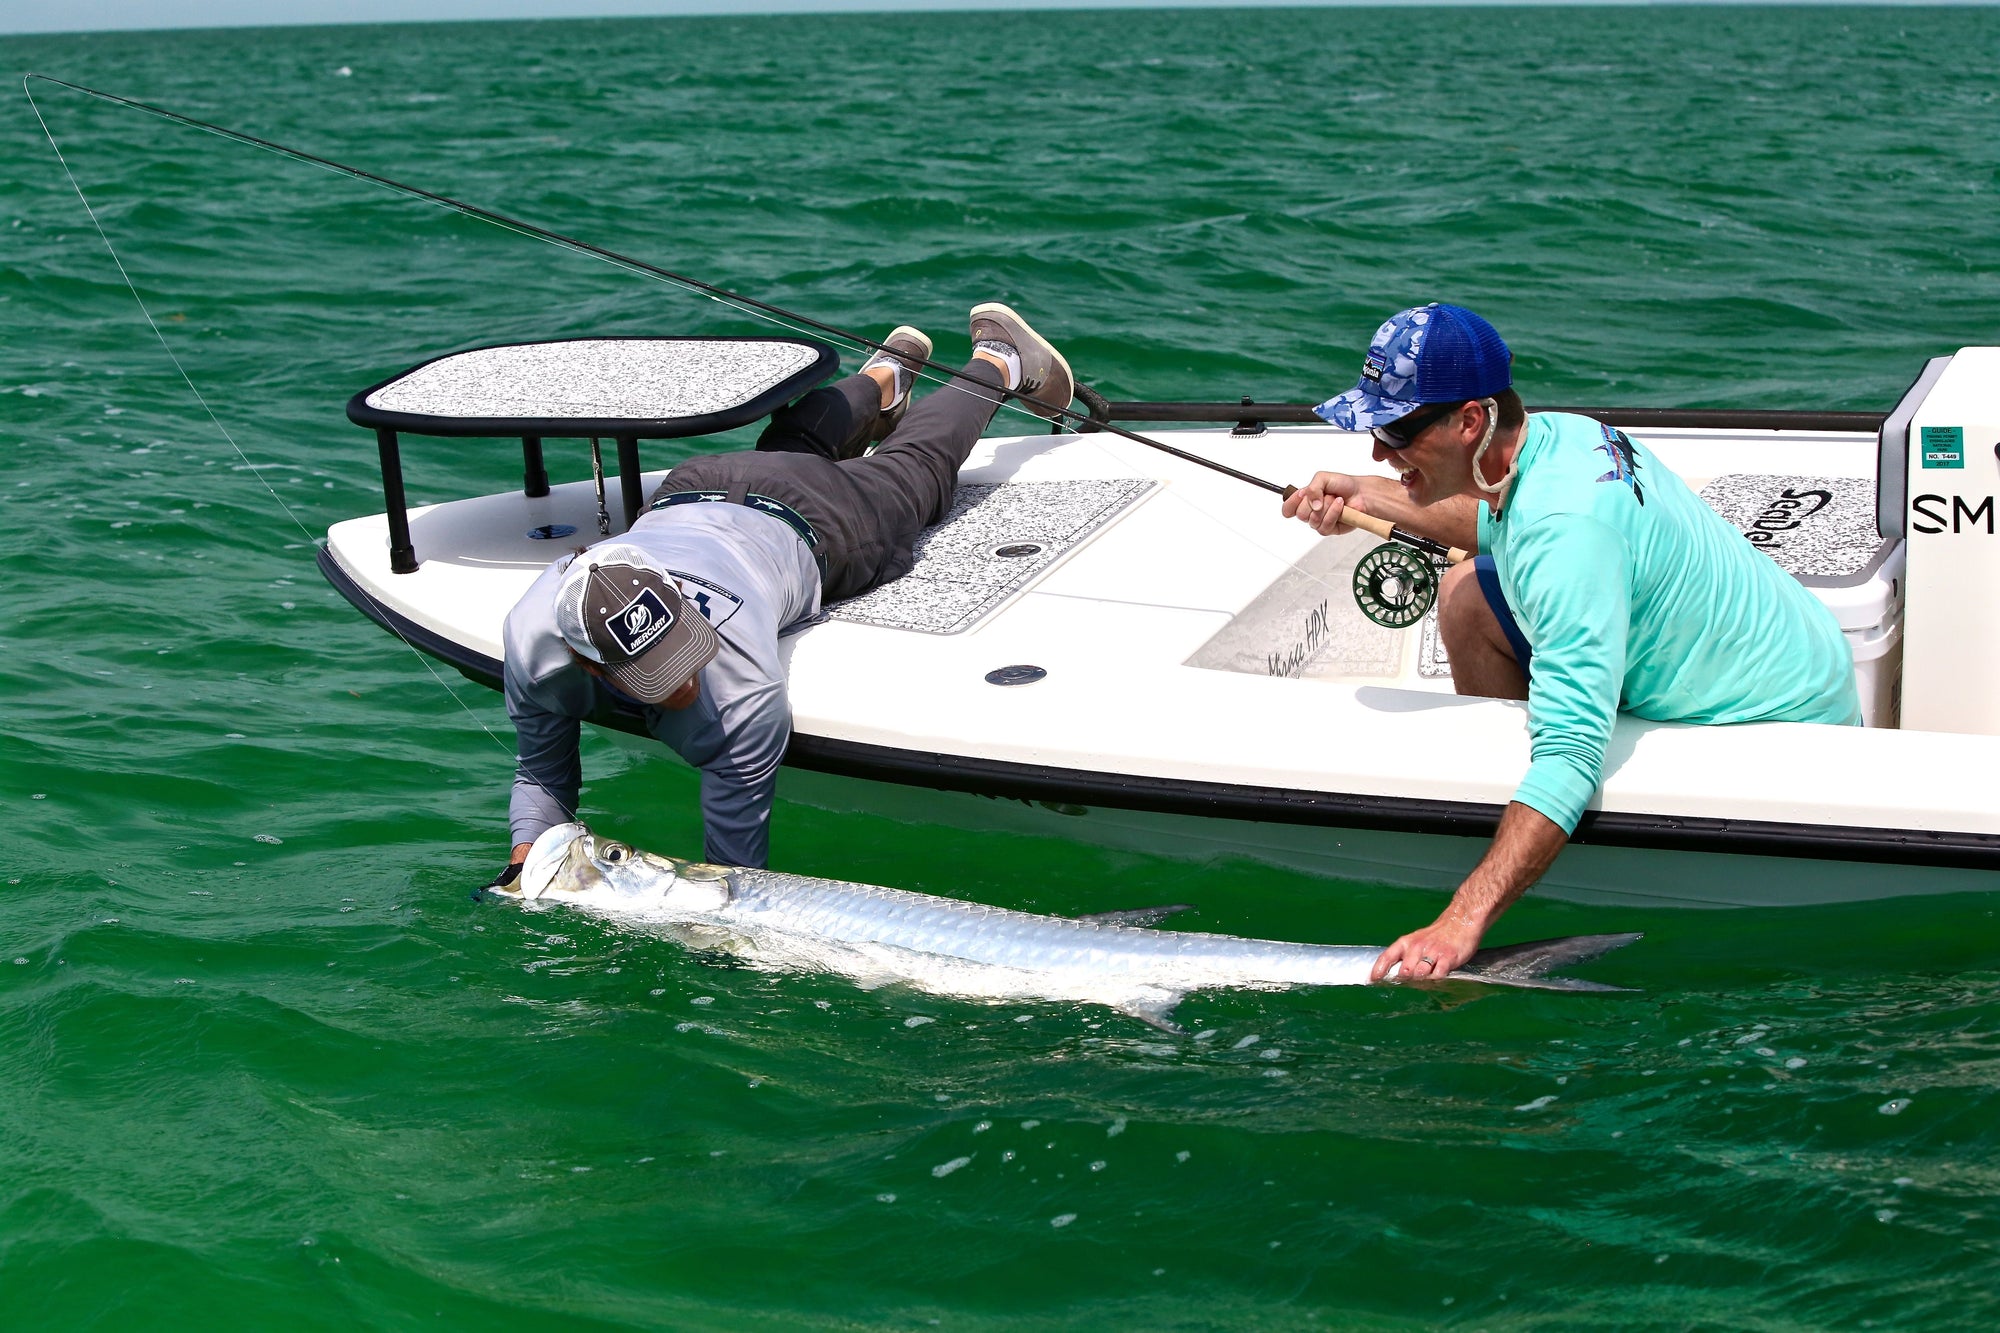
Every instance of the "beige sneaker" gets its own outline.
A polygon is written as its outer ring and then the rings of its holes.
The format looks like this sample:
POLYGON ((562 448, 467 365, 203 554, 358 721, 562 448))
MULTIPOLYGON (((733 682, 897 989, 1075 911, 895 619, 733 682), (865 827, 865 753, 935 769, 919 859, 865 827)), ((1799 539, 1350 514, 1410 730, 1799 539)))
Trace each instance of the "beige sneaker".
POLYGON ((970 313, 970 333, 976 351, 983 342, 1003 343, 1018 355, 1021 365, 1021 380, 1014 388, 1030 411, 1053 420, 1069 405, 1074 395, 1074 379, 1068 363, 1050 342, 1034 331, 1020 315, 1004 304, 991 302, 975 306, 970 313))
POLYGON ((870 435, 871 442, 879 442, 887 437, 900 423, 909 405, 917 376, 923 362, 931 358, 934 348, 933 341, 928 335, 912 326, 904 325, 896 328, 883 340, 887 350, 878 350, 863 363, 862 371, 879 366, 890 366, 896 369, 896 393, 889 406, 882 410, 870 435))

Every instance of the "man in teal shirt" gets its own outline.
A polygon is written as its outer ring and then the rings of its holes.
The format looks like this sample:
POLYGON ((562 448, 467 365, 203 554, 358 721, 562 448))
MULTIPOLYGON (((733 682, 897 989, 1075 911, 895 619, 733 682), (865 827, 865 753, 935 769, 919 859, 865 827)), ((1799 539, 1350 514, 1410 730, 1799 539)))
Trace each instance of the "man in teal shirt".
POLYGON ((1527 700, 1531 761, 1489 849, 1435 923, 1395 941, 1377 960, 1373 977, 1440 978, 1473 955, 1486 929, 1552 864, 1600 783, 1606 747, 1618 710, 1648 719, 1711 723, 1775 720, 1857 725, 1861 718, 1851 657, 1832 614, 1637 442, 1593 419, 1565 414, 1526 414, 1511 384, 1511 355, 1493 326, 1467 309, 1434 303, 1398 313, 1377 330, 1357 386, 1315 409, 1332 425, 1373 432, 1375 459, 1395 465, 1400 480, 1322 472, 1284 502, 1284 511, 1326 534, 1341 531, 1347 505, 1480 555, 1446 572, 1440 592, 1439 621, 1458 693, 1527 700))

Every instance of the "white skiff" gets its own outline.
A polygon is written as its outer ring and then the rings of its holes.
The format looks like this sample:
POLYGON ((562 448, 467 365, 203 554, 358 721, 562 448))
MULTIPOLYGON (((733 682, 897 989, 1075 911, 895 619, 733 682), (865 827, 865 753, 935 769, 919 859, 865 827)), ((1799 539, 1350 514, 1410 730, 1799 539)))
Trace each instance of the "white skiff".
MULTIPOLYGON (((1455 696, 1432 621, 1393 631, 1364 619, 1349 590, 1353 565, 1378 539, 1360 534, 1324 539, 1280 517, 1275 496, 1123 438, 1093 433, 986 438, 967 461, 955 515, 926 540, 915 572, 787 638, 795 735, 787 764, 818 775, 786 786, 799 799, 1038 829, 1183 856, 1242 855, 1351 877, 1449 888, 1476 856, 1528 762, 1524 704, 1455 696), (914 795, 908 789, 1021 798, 1020 804, 914 795)), ((1935 361, 1879 431, 1624 425, 1834 609, 1853 647, 1868 727, 1774 724, 1704 727, 1619 719, 1600 794, 1544 890, 1572 897, 1706 905, 1813 902, 2000 888, 2000 707, 1987 664, 2000 640, 2000 544, 1992 534, 2000 421, 2000 349, 1972 349, 1935 361), (1955 468, 1924 458, 1944 453, 1953 428, 1962 440, 1955 468)), ((410 508, 407 525, 417 569, 392 573, 387 514, 336 524, 319 556, 323 572, 362 612, 478 681, 498 683, 501 620, 546 562, 598 532, 599 492, 585 482, 410 508)), ((1251 438, 1221 428, 1171 430, 1172 445, 1282 484, 1323 468, 1374 472, 1368 439, 1320 425, 1275 425, 1251 438)))

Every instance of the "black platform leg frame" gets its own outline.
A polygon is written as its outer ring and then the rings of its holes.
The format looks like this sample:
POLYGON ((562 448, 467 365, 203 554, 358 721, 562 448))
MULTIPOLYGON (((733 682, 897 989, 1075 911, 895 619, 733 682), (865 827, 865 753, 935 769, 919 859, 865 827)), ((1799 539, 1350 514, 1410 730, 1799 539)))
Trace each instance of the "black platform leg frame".
POLYGON ((625 513, 625 525, 628 532, 635 522, 643 503, 643 486, 637 437, 619 436, 617 440, 618 467, 625 513))
POLYGON ((524 468, 524 495, 531 498, 546 497, 551 493, 543 455, 541 437, 523 436, 522 441, 524 468))
POLYGON ((402 574, 417 572, 419 566, 410 536, 397 433, 391 429, 378 428, 376 432, 385 499, 390 549, 390 565, 393 573, 402 574))

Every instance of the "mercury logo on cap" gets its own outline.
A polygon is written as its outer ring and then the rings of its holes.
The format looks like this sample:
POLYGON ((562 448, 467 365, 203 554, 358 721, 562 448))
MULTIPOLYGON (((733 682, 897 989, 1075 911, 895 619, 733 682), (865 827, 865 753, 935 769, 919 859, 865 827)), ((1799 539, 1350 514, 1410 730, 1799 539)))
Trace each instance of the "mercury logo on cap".
POLYGON ((649 587, 642 590, 615 613, 605 617, 604 626, 628 659, 642 653, 670 629, 675 622, 675 615, 664 603, 658 592, 649 587))
POLYGON ((689 614, 689 604, 654 557, 630 542, 607 543, 568 566, 555 595, 555 627, 574 653, 599 667, 607 681, 631 698, 646 703, 662 703, 716 657, 722 646, 718 634, 700 613, 689 614))

